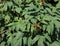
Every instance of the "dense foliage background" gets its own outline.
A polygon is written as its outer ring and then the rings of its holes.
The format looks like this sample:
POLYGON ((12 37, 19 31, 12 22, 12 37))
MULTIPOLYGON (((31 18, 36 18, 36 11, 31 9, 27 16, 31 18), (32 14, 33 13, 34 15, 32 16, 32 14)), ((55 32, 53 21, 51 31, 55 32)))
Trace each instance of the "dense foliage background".
POLYGON ((42 2, 41 0, 0 0, 0 46, 60 46, 60 0, 46 0, 42 2))

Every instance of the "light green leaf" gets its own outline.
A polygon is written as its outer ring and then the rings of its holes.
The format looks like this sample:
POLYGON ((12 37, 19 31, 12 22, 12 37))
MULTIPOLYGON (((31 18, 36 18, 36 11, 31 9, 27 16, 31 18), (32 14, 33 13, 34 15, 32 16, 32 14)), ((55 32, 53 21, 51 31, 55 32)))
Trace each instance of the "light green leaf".
POLYGON ((32 37, 31 35, 28 39, 28 46, 32 46, 32 37))
POLYGON ((38 41, 38 46, 44 46, 44 43, 43 43, 45 39, 44 40, 44 36, 40 36, 40 39, 38 41))
POLYGON ((35 42, 36 44, 36 41, 38 41, 40 37, 41 36, 37 35, 32 39, 32 46, 35 42))
POLYGON ((56 41, 54 42, 49 46, 60 46, 59 43, 60 45, 60 43, 56 41))
POLYGON ((24 46, 27 45, 27 37, 23 37, 23 44, 24 46))
POLYGON ((43 27, 43 31, 45 31, 47 26, 45 25, 43 25, 42 29, 43 27))
POLYGON ((18 13, 20 13, 22 9, 17 7, 18 8, 13 9, 18 13))
POLYGON ((46 29, 48 33, 48 34, 52 34, 54 30, 54 25, 55 24, 51 23, 47 26, 47 29, 46 29))
POLYGON ((33 0, 26 0, 27 3, 29 3, 33 0))

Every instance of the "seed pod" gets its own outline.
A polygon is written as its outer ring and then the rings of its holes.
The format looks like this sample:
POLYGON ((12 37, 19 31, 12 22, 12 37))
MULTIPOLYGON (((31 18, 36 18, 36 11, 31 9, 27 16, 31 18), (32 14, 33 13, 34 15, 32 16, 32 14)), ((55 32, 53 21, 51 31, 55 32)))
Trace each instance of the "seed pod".
POLYGON ((43 6, 45 2, 45 0, 41 0, 42 4, 43 6))
POLYGON ((37 30, 38 28, 41 29, 40 23, 34 23, 33 26, 34 26, 34 30, 37 30))

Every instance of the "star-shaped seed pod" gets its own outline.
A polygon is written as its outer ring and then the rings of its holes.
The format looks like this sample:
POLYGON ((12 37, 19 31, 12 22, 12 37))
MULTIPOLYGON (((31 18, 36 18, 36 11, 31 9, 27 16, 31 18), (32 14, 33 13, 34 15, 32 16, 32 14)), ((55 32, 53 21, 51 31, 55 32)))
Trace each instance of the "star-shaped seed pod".
POLYGON ((34 30, 41 29, 40 23, 36 23, 36 22, 33 24, 34 30))

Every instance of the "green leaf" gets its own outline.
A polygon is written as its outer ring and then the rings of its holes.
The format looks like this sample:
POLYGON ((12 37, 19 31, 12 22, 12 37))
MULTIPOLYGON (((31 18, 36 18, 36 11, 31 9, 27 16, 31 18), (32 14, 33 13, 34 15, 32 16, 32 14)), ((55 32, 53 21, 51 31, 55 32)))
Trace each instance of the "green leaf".
POLYGON ((2 42, 0 45, 1 46, 5 46, 5 42, 2 42))
POLYGON ((42 29, 43 27, 43 31, 45 31, 47 26, 45 25, 43 25, 42 29))
POLYGON ((59 43, 60 45, 60 43, 56 41, 54 42, 49 46, 60 46, 59 43))
POLYGON ((33 38, 32 42, 32 46, 35 42, 36 44, 36 41, 38 41, 40 37, 41 36, 37 35, 33 38))
POLYGON ((53 15, 53 11, 52 13, 51 9, 47 8, 45 9, 47 10, 49 14, 53 15))
POLYGON ((10 23, 7 25, 5 26, 10 26, 14 25, 14 23, 10 23))
POLYGON ((22 2, 22 0, 13 0, 15 4, 19 5, 19 7, 22 2))
POLYGON ((49 42, 51 42, 51 38, 50 37, 46 32, 45 37, 49 42))
POLYGON ((16 27, 16 31, 19 31, 20 27, 20 24, 19 24, 17 25, 16 25, 15 29, 16 27))
POLYGON ((30 37, 32 37, 31 35, 28 39, 28 46, 31 46, 32 44, 32 38, 30 37))
POLYGON ((14 9, 17 13, 20 13, 22 9, 17 7, 14 9))
POLYGON ((12 37, 13 39, 12 35, 8 38, 8 42, 7 40, 8 44, 8 46, 9 46, 9 45, 12 41, 12 37))
POLYGON ((54 24, 51 22, 47 27, 47 29, 46 29, 48 33, 48 34, 52 34, 54 30, 54 24))
POLYGON ((22 46, 22 41, 23 33, 22 32, 18 32, 16 33, 12 36, 16 36, 12 39, 11 45, 12 43, 12 46, 22 46))
POLYGON ((27 45, 27 37, 23 37, 23 44, 24 46, 27 45))
POLYGON ((33 18, 31 18, 31 22, 33 23, 37 22, 37 20, 33 18))
POLYGON ((44 36, 40 36, 40 39, 38 41, 38 46, 44 46, 43 41, 44 43, 45 38, 44 40, 44 36))
POLYGON ((18 21, 18 17, 16 17, 15 16, 14 21, 18 21))
POLYGON ((0 11, 3 12, 3 11, 7 11, 7 5, 5 4, 1 9, 0 7, 0 11))
POLYGON ((29 24, 31 23, 27 24, 27 30, 29 33, 30 29, 31 24, 29 24))
POLYGON ((27 3, 29 3, 33 0, 26 0, 27 3))
POLYGON ((13 7, 13 3, 11 1, 7 1, 6 4, 10 9, 11 7, 12 5, 13 7))
POLYGON ((55 26, 58 32, 60 31, 60 22, 56 21, 54 21, 55 26))
POLYGON ((34 29, 33 25, 31 25, 31 35, 33 33, 34 29))
POLYGON ((10 20, 10 16, 6 15, 5 18, 5 23, 8 23, 10 20))

